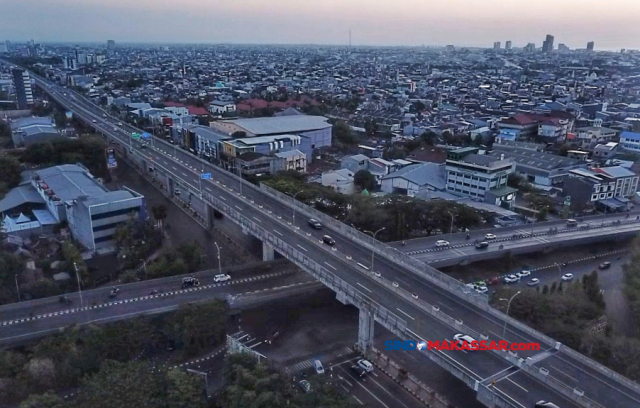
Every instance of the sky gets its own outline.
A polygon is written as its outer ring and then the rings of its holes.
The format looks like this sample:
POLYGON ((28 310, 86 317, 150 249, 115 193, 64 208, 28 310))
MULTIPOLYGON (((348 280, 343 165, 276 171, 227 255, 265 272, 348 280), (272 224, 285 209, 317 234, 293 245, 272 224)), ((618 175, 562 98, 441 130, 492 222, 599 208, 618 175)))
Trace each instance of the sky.
POLYGON ((539 47, 547 33, 555 36, 554 46, 563 43, 571 48, 585 48, 588 41, 594 41, 596 50, 640 49, 640 0, 369 0, 70 0, 0 0, 0 38, 18 42, 32 39, 36 42, 105 42, 109 38, 121 43, 238 43, 261 44, 324 44, 347 45, 351 29, 353 45, 410 46, 451 44, 459 46, 491 47, 495 41, 505 42, 510 39, 514 47, 521 47, 532 41, 539 47))

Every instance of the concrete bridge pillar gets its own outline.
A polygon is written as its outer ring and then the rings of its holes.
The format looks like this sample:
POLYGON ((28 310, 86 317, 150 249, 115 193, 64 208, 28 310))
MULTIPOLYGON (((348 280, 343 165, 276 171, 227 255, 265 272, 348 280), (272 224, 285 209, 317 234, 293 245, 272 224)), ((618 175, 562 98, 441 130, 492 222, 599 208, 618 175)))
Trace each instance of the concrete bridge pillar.
POLYGON ((214 210, 212 206, 210 205, 205 201, 204 204, 204 214, 205 224, 207 228, 207 229, 211 229, 213 226, 213 218, 214 220, 213 214, 214 210))
POLYGON ((359 321, 358 340, 358 344, 362 353, 366 353, 373 346, 375 322, 374 315, 371 309, 366 306, 361 305, 359 309, 359 321))
POLYGON ((263 242, 263 261, 267 261, 274 260, 274 247, 270 244, 263 242))

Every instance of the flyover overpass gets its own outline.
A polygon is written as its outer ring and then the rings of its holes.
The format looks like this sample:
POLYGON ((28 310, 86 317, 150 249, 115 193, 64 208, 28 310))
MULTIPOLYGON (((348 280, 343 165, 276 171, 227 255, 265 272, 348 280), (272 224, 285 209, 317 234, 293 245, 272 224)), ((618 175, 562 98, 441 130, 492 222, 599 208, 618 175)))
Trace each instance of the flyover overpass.
POLYGON ((130 127, 122 128, 101 109, 74 92, 46 83, 34 75, 38 84, 56 100, 108 137, 128 147, 123 153, 143 169, 158 169, 158 176, 171 192, 177 187, 192 194, 192 206, 210 221, 214 207, 242 226, 243 230, 262 240, 265 258, 272 258, 274 249, 332 289, 343 302, 355 304, 360 310, 359 344, 366 353, 373 338, 374 321, 378 322, 402 339, 442 340, 462 331, 478 339, 501 339, 502 329, 506 327, 505 339, 509 341, 540 342, 543 351, 515 354, 499 351, 464 353, 453 351, 427 351, 421 353, 448 370, 475 390, 480 401, 489 406, 510 407, 529 407, 539 400, 553 401, 563 407, 637 407, 640 403, 640 387, 635 383, 491 308, 479 294, 467 294, 462 284, 398 250, 383 244, 266 186, 257 187, 199 158, 160 140, 153 140, 154 146, 146 149, 130 138, 130 127), (308 229, 306 219, 311 216, 320 220, 336 242, 334 249, 322 244, 320 239, 323 232, 308 229), (212 180, 201 180, 202 172, 212 173, 212 180))

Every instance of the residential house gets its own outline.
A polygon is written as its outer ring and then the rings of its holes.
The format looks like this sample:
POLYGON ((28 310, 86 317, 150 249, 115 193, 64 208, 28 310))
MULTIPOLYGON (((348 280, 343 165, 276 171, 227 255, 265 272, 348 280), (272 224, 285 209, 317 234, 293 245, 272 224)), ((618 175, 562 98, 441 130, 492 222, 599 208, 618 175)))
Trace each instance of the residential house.
POLYGON ((597 160, 601 162, 605 162, 611 159, 618 153, 619 143, 613 142, 607 142, 609 143, 600 144, 596 145, 593 150, 593 157, 592 155, 593 160, 597 160))
POLYGON ((331 187, 336 191, 343 194, 354 194, 356 190, 353 177, 355 173, 348 169, 339 169, 321 173, 321 184, 324 186, 331 187))
POLYGON ((640 152, 640 133, 628 131, 625 131, 620 134, 620 146, 623 150, 635 152, 640 152))
POLYGON ((599 126, 591 126, 587 127, 581 127, 576 129, 577 135, 577 142, 581 149, 592 151, 597 144, 607 143, 614 140, 618 134, 617 130, 599 126))
POLYGON ((237 110, 235 103, 228 101, 212 101, 209 105, 208 111, 212 114, 216 116, 231 115, 235 115, 237 110))

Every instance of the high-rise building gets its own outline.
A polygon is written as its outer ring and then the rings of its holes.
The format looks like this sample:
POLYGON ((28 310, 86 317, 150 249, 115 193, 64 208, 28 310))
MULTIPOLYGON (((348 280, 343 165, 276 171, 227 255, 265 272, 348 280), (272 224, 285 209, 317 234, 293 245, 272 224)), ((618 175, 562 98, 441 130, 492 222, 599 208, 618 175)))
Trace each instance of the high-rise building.
POLYGON ((115 49, 115 41, 113 40, 108 40, 107 43, 107 50, 111 50, 115 49))
POLYGON ((28 109, 33 103, 33 96, 30 77, 28 71, 20 69, 15 68, 12 70, 14 86, 16 91, 16 95, 18 107, 18 109, 28 109))
POLYGON ((548 53, 552 51, 553 50, 554 36, 548 34, 546 37, 545 41, 543 43, 542 52, 548 53))
POLYGON ((589 51, 593 51, 594 49, 594 43, 595 42, 591 41, 587 43, 587 50, 589 51))
POLYGON ((570 48, 564 44, 562 43, 558 45, 558 51, 561 52, 566 52, 570 51, 570 48))
POLYGON ((536 48, 534 43, 529 43, 524 47, 524 51, 527 52, 534 52, 536 48))
POLYGON ((505 45, 505 49, 507 50, 511 50, 512 48, 512 41, 506 41, 505 45))
POLYGON ((501 45, 501 43, 499 42, 494 42, 493 47, 494 50, 499 50, 501 45))

